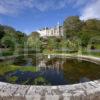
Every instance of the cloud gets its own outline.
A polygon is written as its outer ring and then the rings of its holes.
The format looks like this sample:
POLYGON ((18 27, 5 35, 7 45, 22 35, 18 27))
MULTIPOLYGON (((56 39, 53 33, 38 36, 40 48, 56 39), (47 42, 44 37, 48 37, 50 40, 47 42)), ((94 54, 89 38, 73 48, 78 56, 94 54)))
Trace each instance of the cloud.
POLYGON ((14 14, 18 13, 26 8, 31 8, 32 6, 32 4, 33 0, 0 0, 0 13, 2 14, 6 14, 6 15, 10 14, 14 14))
POLYGON ((31 10, 38 10, 42 12, 49 10, 54 10, 61 9, 70 5, 70 7, 76 8, 80 11, 81 17, 80 15, 80 19, 85 20, 91 18, 100 18, 100 0, 0 0, 0 14, 9 15, 13 15, 22 13, 26 10, 28 9, 31 10))
POLYGON ((36 9, 40 11, 53 10, 60 9, 65 7, 69 5, 67 4, 72 4, 73 6, 73 4, 77 6, 84 4, 86 2, 82 2, 87 0, 0 0, 0 14, 4 14, 8 15, 9 14, 16 14, 21 12, 26 9, 29 9, 36 10, 36 9))
POLYGON ((67 4, 68 3, 67 0, 42 0, 42 2, 39 0, 37 0, 36 5, 34 5, 36 9, 40 10, 40 11, 53 10, 64 8, 67 4))
POLYGON ((9 13, 10 14, 18 12, 28 8, 33 8, 41 11, 45 11, 49 9, 58 9, 62 8, 66 5, 67 1, 68 0, 0 0, 0 13, 4 14, 8 14, 9 13))
MULTIPOLYGON (((75 4, 74 7, 84 6, 85 4, 89 2, 89 0, 75 0, 74 3, 75 4)), ((92 0, 90 0, 90 1, 91 1, 92 0)))
POLYGON ((84 7, 82 11, 81 10, 81 14, 80 18, 81 20, 85 20, 89 19, 94 18, 100 19, 100 0, 95 0, 95 1, 91 3, 84 7))

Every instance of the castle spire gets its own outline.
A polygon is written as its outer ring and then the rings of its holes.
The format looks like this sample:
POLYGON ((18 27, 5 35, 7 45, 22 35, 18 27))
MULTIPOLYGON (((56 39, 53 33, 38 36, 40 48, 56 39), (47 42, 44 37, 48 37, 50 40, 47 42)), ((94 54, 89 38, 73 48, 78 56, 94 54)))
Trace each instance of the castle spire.
POLYGON ((58 20, 57 26, 57 30, 59 32, 57 32, 59 36, 60 34, 60 24, 58 20))

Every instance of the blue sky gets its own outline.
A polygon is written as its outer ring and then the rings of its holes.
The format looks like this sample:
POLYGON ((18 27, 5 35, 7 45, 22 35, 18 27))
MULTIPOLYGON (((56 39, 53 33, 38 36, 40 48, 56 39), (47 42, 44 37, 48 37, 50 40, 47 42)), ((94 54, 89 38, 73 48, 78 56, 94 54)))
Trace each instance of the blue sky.
POLYGON ((59 21, 62 25, 64 20, 64 19, 68 17, 69 16, 78 15, 82 20, 86 20, 90 18, 96 18, 100 19, 100 0, 0 0, 0 24, 8 25, 13 27, 17 30, 18 30, 28 33, 26 34, 30 34, 33 31, 35 31, 41 28, 46 27, 51 27, 55 26, 59 21))

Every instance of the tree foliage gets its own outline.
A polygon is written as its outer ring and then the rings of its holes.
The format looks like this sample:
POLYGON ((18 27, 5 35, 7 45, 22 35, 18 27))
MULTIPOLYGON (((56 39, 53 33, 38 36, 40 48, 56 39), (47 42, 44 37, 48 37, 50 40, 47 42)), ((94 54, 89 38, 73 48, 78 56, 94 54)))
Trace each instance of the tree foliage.
POLYGON ((42 42, 40 40, 39 33, 35 32, 32 32, 30 36, 29 36, 27 40, 27 44, 29 48, 29 49, 33 49, 35 51, 41 51, 42 47, 42 42))
POLYGON ((84 21, 80 20, 78 16, 70 16, 72 17, 67 17, 69 18, 65 19, 64 24, 64 36, 67 38, 65 39, 69 39, 74 40, 72 39, 76 37, 79 38, 81 41, 81 46, 86 47, 87 47, 88 44, 91 39, 91 38, 95 37, 100 36, 100 20, 95 19, 91 19, 84 21))
POLYGON ((14 48, 15 46, 15 44, 17 44, 21 46, 25 44, 22 43, 25 42, 26 36, 25 34, 19 31, 17 31, 13 28, 8 26, 0 25, 0 47, 9 48, 14 48))
POLYGON ((66 38, 69 38, 73 36, 74 34, 74 37, 77 33, 78 32, 80 31, 83 23, 81 22, 78 16, 70 16, 72 17, 67 17, 69 18, 65 19, 64 24, 64 34, 66 38))

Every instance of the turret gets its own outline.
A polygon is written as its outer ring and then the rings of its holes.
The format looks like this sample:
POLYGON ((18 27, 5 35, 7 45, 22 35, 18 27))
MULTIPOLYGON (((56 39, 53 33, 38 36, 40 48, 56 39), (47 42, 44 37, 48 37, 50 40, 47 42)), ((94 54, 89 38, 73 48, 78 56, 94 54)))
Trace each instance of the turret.
POLYGON ((60 23, 58 21, 57 26, 57 35, 60 36, 60 23))

